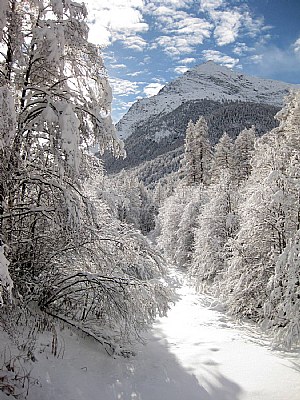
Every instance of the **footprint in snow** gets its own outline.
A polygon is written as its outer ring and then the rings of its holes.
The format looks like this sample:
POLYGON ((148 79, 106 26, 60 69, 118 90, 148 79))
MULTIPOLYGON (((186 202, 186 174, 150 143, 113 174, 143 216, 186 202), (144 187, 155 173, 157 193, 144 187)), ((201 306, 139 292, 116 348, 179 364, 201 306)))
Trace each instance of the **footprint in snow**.
POLYGON ((205 365, 212 366, 216 366, 220 364, 213 360, 207 360, 202 363, 205 365))
POLYGON ((219 351, 221 349, 217 348, 211 348, 208 350, 215 352, 219 351))

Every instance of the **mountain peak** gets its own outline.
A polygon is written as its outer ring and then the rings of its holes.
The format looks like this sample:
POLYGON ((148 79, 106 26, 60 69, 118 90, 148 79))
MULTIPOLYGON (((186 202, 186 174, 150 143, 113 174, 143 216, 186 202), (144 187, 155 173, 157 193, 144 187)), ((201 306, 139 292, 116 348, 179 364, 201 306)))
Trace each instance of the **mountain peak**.
POLYGON ((225 67, 220 64, 219 64, 212 60, 209 60, 207 61, 197 65, 196 68, 208 66, 219 67, 219 68, 223 68, 225 67))
POLYGON ((232 72, 233 71, 229 68, 223 65, 219 64, 212 60, 209 60, 205 62, 198 65, 193 68, 192 69, 192 70, 210 72, 210 73, 217 70, 220 71, 232 72))
POLYGON ((117 125, 119 136, 124 139, 131 135, 135 128, 149 119, 168 114, 179 107, 182 104, 189 101, 208 100, 221 103, 225 101, 229 101, 233 102, 237 101, 257 103, 275 106, 281 106, 285 95, 295 86, 287 83, 249 76, 239 71, 234 71, 211 60, 210 60, 189 70, 173 81, 165 85, 157 95, 141 100, 133 104, 127 113, 117 125))

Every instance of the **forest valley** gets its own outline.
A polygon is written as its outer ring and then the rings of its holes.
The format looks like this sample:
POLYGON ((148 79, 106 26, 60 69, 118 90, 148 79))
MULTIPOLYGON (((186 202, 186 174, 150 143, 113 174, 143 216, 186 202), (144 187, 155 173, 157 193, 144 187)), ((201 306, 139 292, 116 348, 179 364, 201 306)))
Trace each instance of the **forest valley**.
MULTIPOLYGON (((142 334, 159 315, 165 315, 173 300, 172 291, 164 281, 168 263, 183 268, 196 288, 220 299, 230 314, 255 321, 274 333, 276 340, 289 348, 300 343, 300 91, 289 94, 283 109, 276 116, 280 125, 258 139, 254 128, 242 130, 234 142, 226 132, 213 148, 209 141, 207 124, 203 117, 187 126, 184 154, 179 171, 168 175, 150 190, 131 172, 124 171, 114 176, 105 175, 101 161, 88 150, 97 142, 102 150, 110 149, 116 157, 124 156, 123 144, 117 137, 110 115, 112 95, 99 49, 87 41, 88 31, 85 6, 68 0, 2 0, 0 7, 0 302, 0 326, 21 351, 17 356, 35 361, 35 343, 40 332, 51 332, 52 350, 56 352, 57 325, 62 324, 73 328, 101 343, 109 354, 131 355, 129 343, 140 339, 142 334)), ((0 379, 0 390, 14 392, 14 383, 0 379)))

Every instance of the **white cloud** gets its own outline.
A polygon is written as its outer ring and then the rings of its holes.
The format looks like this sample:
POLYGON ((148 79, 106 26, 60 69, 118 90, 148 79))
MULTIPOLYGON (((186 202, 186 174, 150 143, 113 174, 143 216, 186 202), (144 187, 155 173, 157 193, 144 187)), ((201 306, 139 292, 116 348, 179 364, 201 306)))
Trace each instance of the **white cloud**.
MULTIPOLYGON (((254 18, 250 13, 249 8, 246 4, 234 5, 223 0, 200 0, 200 9, 204 14, 205 18, 200 18, 182 9, 176 8, 176 2, 165 1, 161 0, 147 6, 147 12, 155 18, 156 28, 163 34, 156 41, 152 48, 161 47, 165 53, 173 57, 186 53, 191 53, 195 50, 196 46, 203 44, 205 39, 211 38, 212 31, 217 45, 222 46, 236 42, 240 35, 245 35, 253 38, 270 28, 265 26, 263 18, 254 18)), ((184 2, 185 5, 194 3, 193 2, 184 2)))
POLYGON ((183 53, 190 53, 194 51, 194 49, 193 45, 189 39, 189 38, 178 36, 179 37, 173 36, 175 37, 169 36, 162 36, 156 39, 156 43, 162 48, 164 52, 170 56, 177 56, 183 53))
POLYGON ((127 96, 127 95, 140 93, 140 91, 139 86, 143 83, 141 82, 133 82, 125 79, 115 78, 110 78, 109 80, 112 87, 113 93, 113 95, 123 96, 127 96))
POLYGON ((293 48, 295 53, 299 53, 300 55, 300 36, 295 42, 293 45, 293 48))
POLYGON ((194 51, 196 46, 203 43, 205 39, 210 37, 213 26, 210 22, 205 19, 196 17, 191 13, 184 11, 182 7, 185 5, 190 5, 194 2, 190 1, 163 1, 151 3, 147 6, 147 11, 155 21, 156 30, 162 34, 152 44, 151 48, 155 49, 160 46, 165 53, 171 56, 175 56, 184 53, 190 53, 194 51))
POLYGON ((142 13, 138 10, 130 8, 123 7, 119 9, 120 13, 116 12, 106 11, 102 11, 101 19, 105 22, 106 26, 110 28, 113 31, 139 32, 143 32, 148 30, 148 26, 143 20, 142 13))
POLYGON ((186 66, 180 65, 182 66, 177 66, 174 70, 177 74, 181 74, 185 73, 188 69, 186 66))
POLYGON ((159 83, 164 85, 165 84, 165 80, 163 78, 159 77, 153 77, 152 80, 154 82, 159 83))
POLYGON ((239 60, 240 59, 231 57, 225 54, 215 50, 205 50, 203 51, 202 52, 203 58, 207 61, 213 61, 217 63, 225 66, 229 68, 232 68, 238 65, 239 60))
POLYGON ((133 35, 142 32, 146 32, 149 28, 147 23, 144 20, 142 12, 144 4, 144 0, 85 0, 88 10, 90 31, 89 40, 96 44, 107 45, 117 39, 119 34, 133 35))
POLYGON ((122 69, 126 68, 126 65, 124 64, 111 64, 110 67, 114 69, 122 69))
POLYGON ((143 62, 147 64, 148 63, 150 62, 151 58, 152 57, 147 56, 145 58, 144 56, 143 62))
POLYGON ((194 51, 196 46, 203 43, 205 38, 209 38, 211 33, 212 26, 209 22, 199 18, 191 17, 186 12, 181 12, 175 16, 170 24, 166 24, 164 30, 166 34, 161 36, 156 39, 155 43, 152 47, 158 46, 162 48, 164 52, 171 56, 178 55, 185 53, 190 53, 194 51))
MULTIPOLYGON (((109 9, 117 7, 131 7, 142 8, 144 4, 144 0, 101 0, 101 8, 105 9, 109 9)), ((100 0, 85 0, 85 3, 92 7, 93 6, 98 6, 100 2, 98 1, 100 0)))
POLYGON ((147 42, 144 39, 137 35, 132 35, 130 36, 122 34, 123 35, 116 35, 116 40, 118 40, 122 42, 123 46, 124 46, 133 50, 142 52, 146 47, 147 46, 147 42))
POLYGON ((146 95, 148 97, 156 95, 159 91, 161 89, 165 86, 159 83, 151 83, 144 87, 143 91, 146 95))
POLYGON ((227 45, 236 41, 238 37, 243 36, 254 38, 258 36, 265 36, 265 32, 271 28, 270 26, 264 26, 264 17, 254 17, 249 8, 246 2, 229 2, 222 0, 200 0, 200 10, 206 14, 209 21, 213 23, 214 27, 214 35, 217 45, 222 46, 227 45))
POLYGON ((212 28, 212 26, 206 19, 195 17, 190 13, 180 10, 168 7, 162 6, 150 11, 151 15, 156 18, 155 22, 159 30, 164 33, 170 33, 178 35, 185 34, 189 34, 193 33, 195 35, 199 34, 203 37, 203 31, 205 32, 204 35, 206 38, 208 29, 212 28))
POLYGON ((263 34, 267 31, 271 29, 273 27, 266 25, 264 25, 264 18, 262 17, 256 17, 254 18, 248 10, 247 10, 242 13, 242 18, 243 28, 247 34, 251 37, 261 36, 263 34))
POLYGON ((245 54, 250 52, 255 51, 255 48, 247 46, 246 43, 237 43, 234 48, 233 51, 233 52, 239 56, 241 56, 245 55, 245 54))
POLYGON ((182 15, 180 19, 174 23, 173 29, 170 29, 171 32, 180 35, 185 35, 200 36, 199 40, 198 38, 193 40, 198 43, 202 43, 204 38, 210 37, 210 32, 212 25, 207 21, 203 19, 190 16, 186 15, 182 15))
POLYGON ((175 9, 188 7, 190 5, 193 3, 193 0, 153 0, 148 2, 147 3, 148 9, 156 9, 159 7, 167 7, 175 9))
POLYGON ((108 63, 117 63, 117 60, 113 51, 105 51, 104 50, 103 55, 105 59, 106 60, 110 62, 108 63))
POLYGON ((193 63, 197 60, 194 58, 185 58, 180 61, 184 64, 188 64, 193 63))
POLYGON ((221 46, 229 44, 235 41, 238 36, 239 30, 241 26, 241 19, 242 17, 240 13, 236 11, 212 11, 210 15, 213 19, 216 25, 214 32, 214 36, 218 45, 221 46))
POLYGON ((254 18, 246 3, 238 1, 232 2, 225 0, 199 0, 199 9, 202 13, 202 19, 191 12, 191 7, 195 4, 195 0, 86 0, 89 13, 90 39, 93 43, 107 46, 117 40, 122 42, 127 48, 138 51, 144 51, 149 43, 141 35, 149 30, 148 22, 154 30, 161 35, 153 45, 151 49, 161 47, 166 54, 173 56, 194 52, 197 46, 203 44, 205 39, 210 38, 213 31, 217 45, 222 46, 235 42, 240 35, 244 35, 252 37, 260 36, 271 27, 264 26, 264 21, 262 17, 254 18), (150 20, 146 19, 150 16, 150 20))
POLYGON ((144 71, 135 71, 137 72, 127 73, 128 76, 130 76, 134 77, 140 75, 144 73, 144 71))
POLYGON ((110 31, 104 26, 99 25, 101 24, 92 23, 94 24, 89 24, 90 29, 89 32, 89 41, 94 44, 99 45, 106 47, 110 45, 112 40, 112 35, 110 31))
POLYGON ((135 103, 131 101, 129 102, 124 102, 120 103, 119 108, 123 109, 121 110, 126 110, 130 108, 130 107, 135 103))
POLYGON ((257 64, 261 62, 263 58, 263 55, 261 54, 258 54, 254 55, 248 58, 254 63, 257 64))
POLYGON ((201 0, 200 3, 200 10, 203 11, 209 11, 214 10, 218 8, 222 5, 223 5, 224 1, 222 0, 201 0))
POLYGON ((160 6, 158 7, 153 9, 151 13, 152 14, 156 16, 163 17, 171 16, 172 18, 176 14, 176 10, 173 8, 168 7, 164 6, 160 6))

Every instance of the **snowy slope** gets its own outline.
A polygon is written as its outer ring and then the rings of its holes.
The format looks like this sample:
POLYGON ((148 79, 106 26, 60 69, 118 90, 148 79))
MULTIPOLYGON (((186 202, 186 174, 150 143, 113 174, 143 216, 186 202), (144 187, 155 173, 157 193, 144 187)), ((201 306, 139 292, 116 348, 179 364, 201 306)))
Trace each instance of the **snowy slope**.
POLYGON ((300 400, 300 354, 296 352, 287 352, 272 350, 269 342, 258 329, 246 324, 237 324, 219 310, 209 306, 211 299, 195 293, 194 289, 185 284, 181 275, 176 270, 170 278, 177 289, 177 302, 167 317, 159 319, 148 336, 146 345, 137 345, 137 356, 126 359, 120 357, 114 358, 110 357, 94 343, 73 334, 62 333, 59 340, 60 345, 64 347, 64 357, 55 358, 45 351, 37 356, 39 360, 35 364, 31 374, 39 379, 40 384, 32 388, 28 400, 191 400, 300 400))
POLYGON ((118 134, 123 140, 131 135, 136 127, 151 118, 167 114, 174 110, 183 103, 189 100, 206 99, 217 101, 227 100, 234 101, 238 100, 280 106, 282 105, 284 96, 287 94, 289 89, 295 85, 245 75, 214 63, 213 61, 209 61, 188 71, 180 77, 168 84, 156 95, 149 98, 139 100, 133 104, 127 113, 120 121, 117 125, 118 134))

